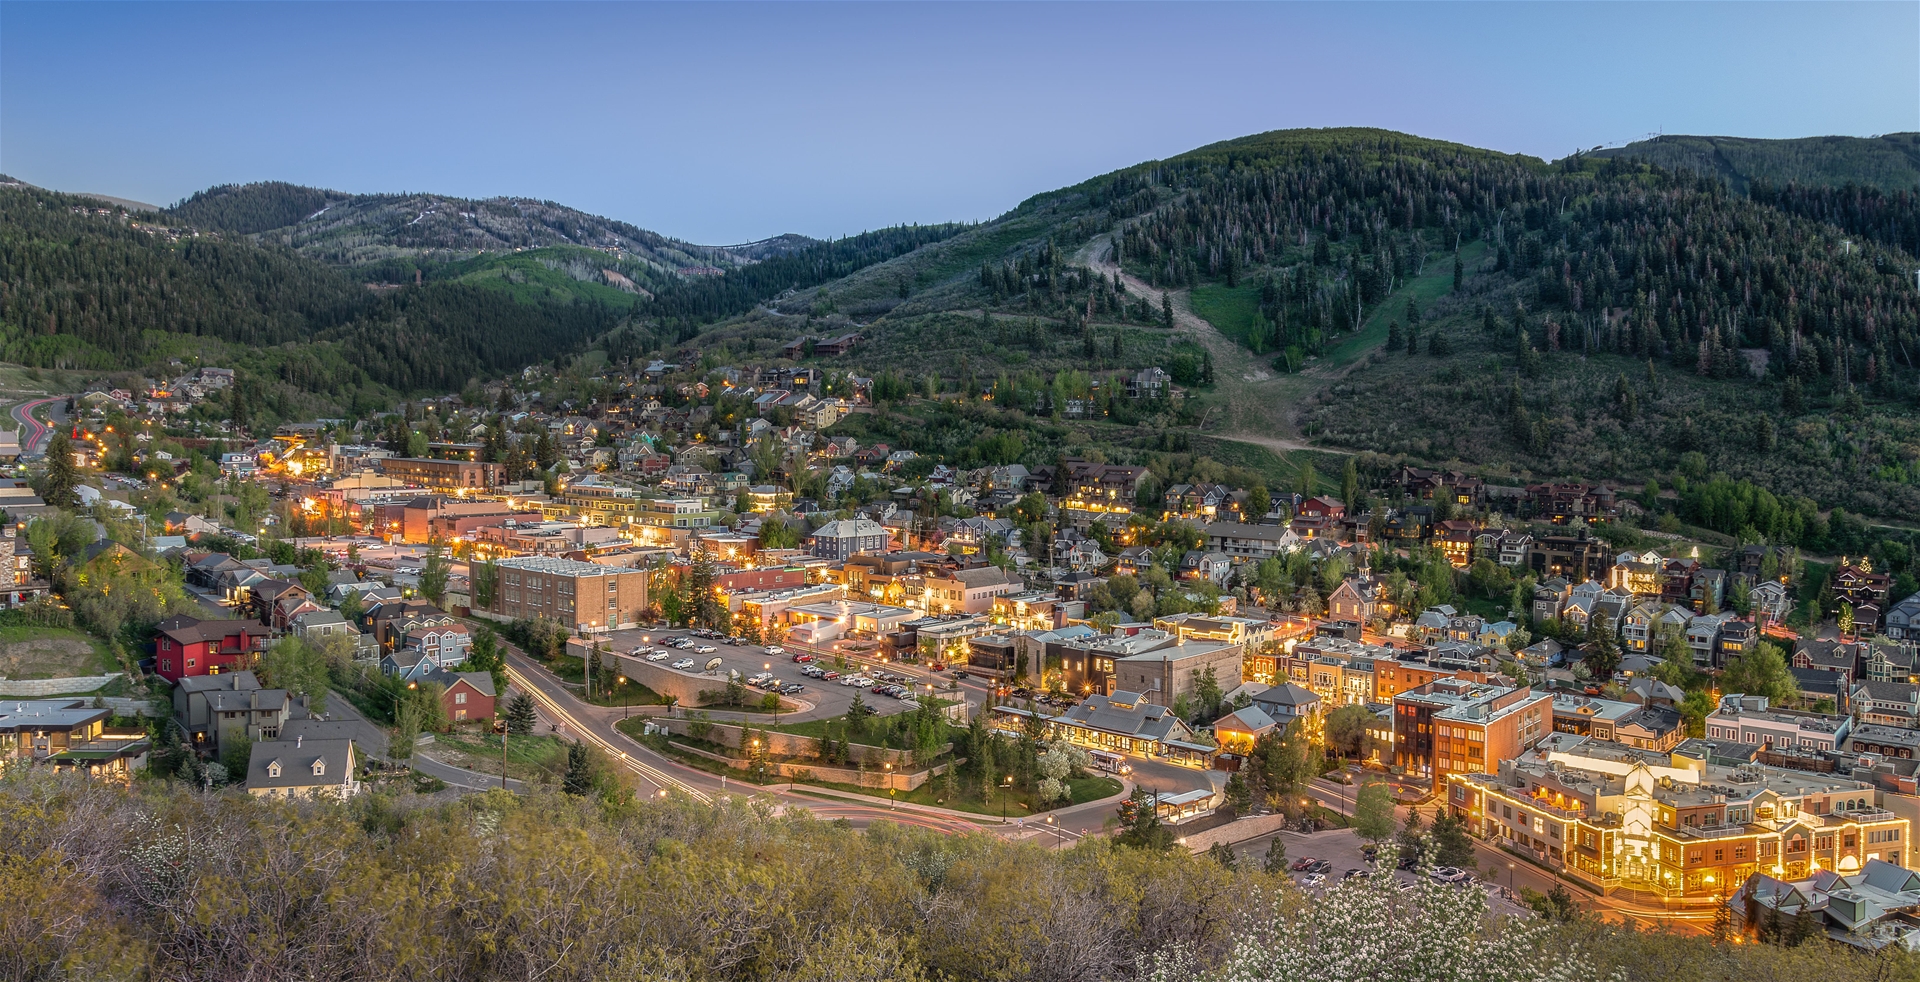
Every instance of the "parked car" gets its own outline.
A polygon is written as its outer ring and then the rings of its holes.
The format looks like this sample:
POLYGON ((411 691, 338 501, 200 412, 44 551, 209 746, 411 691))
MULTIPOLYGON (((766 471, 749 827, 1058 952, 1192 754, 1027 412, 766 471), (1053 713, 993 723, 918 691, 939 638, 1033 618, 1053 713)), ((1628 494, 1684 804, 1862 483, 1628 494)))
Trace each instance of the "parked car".
MULTIPOLYGON (((796 663, 808 663, 814 661, 814 656, 804 652, 800 652, 792 655, 792 661, 796 663)), ((775 652, 768 652, 771 654, 775 652)))
POLYGON ((969 679, 971 676, 966 670, 955 670, 952 674, 953 678, 958 679, 969 679))
POLYGON ((1343 882, 1366 877, 1368 874, 1366 870, 1358 868, 1351 868, 1344 873, 1342 878, 1343 882))
POLYGON ((827 671, 820 677, 824 680, 829 681, 839 680, 841 677, 840 673, 833 671, 827 671))
POLYGON ((1324 875, 1331 872, 1333 865, 1330 860, 1320 860, 1311 865, 1309 872, 1324 875))
POLYGON ((654 651, 646 656, 646 660, 650 662, 656 662, 665 660, 670 657, 670 652, 662 651, 654 651))
MULTIPOLYGON (((775 655, 786 653, 784 647, 777 645, 769 645, 764 649, 766 654, 775 655)), ((795 660, 801 660, 802 653, 795 655, 795 660)), ((807 654, 806 659, 810 660, 811 656, 807 654)))
POLYGON ((678 670, 689 670, 695 667, 697 663, 692 659, 682 659, 672 663, 671 667, 678 670))
POLYGON ((717 652, 717 647, 710 645, 696 645, 693 649, 696 653, 703 654, 711 654, 717 652))
POLYGON ((783 694, 795 694, 805 690, 805 686, 798 683, 786 683, 778 690, 783 694))
POLYGON ((1302 878, 1301 883, 1304 887, 1317 887, 1323 885, 1326 880, 1325 875, 1317 873, 1313 873, 1302 878))
POLYGON ((1473 878, 1470 873, 1455 867, 1444 866, 1435 868, 1428 873, 1432 879, 1439 883, 1458 884, 1468 882, 1473 878))
POLYGON ((652 653, 657 649, 644 646, 640 646, 630 649, 629 656, 634 657, 643 657, 652 653))
POLYGON ((1316 857, 1303 857, 1294 861, 1290 866, 1291 872, 1305 872, 1318 861, 1316 857))

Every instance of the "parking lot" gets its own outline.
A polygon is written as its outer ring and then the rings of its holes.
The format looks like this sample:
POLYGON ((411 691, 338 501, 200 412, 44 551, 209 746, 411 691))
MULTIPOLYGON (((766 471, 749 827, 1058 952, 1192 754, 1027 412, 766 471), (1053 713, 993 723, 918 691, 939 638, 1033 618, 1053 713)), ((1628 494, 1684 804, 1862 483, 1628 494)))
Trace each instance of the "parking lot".
MULTIPOLYGON (((1370 874, 1373 870, 1363 851, 1364 844, 1351 829, 1333 829, 1305 835, 1291 832, 1281 832, 1263 836, 1235 845, 1234 850, 1242 864, 1257 867, 1263 862, 1270 842, 1277 835, 1284 840, 1291 878, 1306 889, 1317 889, 1337 885, 1348 870, 1359 869, 1370 874), (1322 883, 1314 884, 1311 870, 1291 868, 1306 859, 1317 859, 1325 864, 1322 883)), ((1489 882, 1482 874, 1475 873, 1461 883, 1464 888, 1476 888, 1488 891, 1490 907, 1498 914, 1522 913, 1526 908, 1502 896, 1504 883, 1489 882)), ((1422 874, 1408 870, 1396 870, 1393 878, 1402 883, 1418 882, 1422 874)))
MULTIPOLYGON (((607 636, 610 650, 623 654, 642 646, 668 651, 668 657, 650 664, 659 669, 673 671, 672 664, 691 658, 695 664, 690 670, 678 670, 679 674, 698 680, 701 689, 722 689, 730 671, 737 671, 743 680, 769 670, 780 680, 805 686, 800 692, 782 696, 787 704, 805 704, 803 709, 785 716, 789 721, 844 716, 858 691, 866 705, 882 715, 896 714, 911 707, 896 699, 870 692, 871 687, 858 689, 804 676, 801 670, 808 666, 792 661, 792 653, 770 654, 760 645, 731 645, 720 639, 694 638, 698 643, 716 649, 708 653, 661 646, 665 640, 693 635, 688 629, 616 631, 607 636), (712 673, 704 671, 706 664, 716 658, 722 662, 712 673)), ((821 667, 837 671, 830 663, 821 667)), ((756 696, 765 690, 750 689, 756 696)))

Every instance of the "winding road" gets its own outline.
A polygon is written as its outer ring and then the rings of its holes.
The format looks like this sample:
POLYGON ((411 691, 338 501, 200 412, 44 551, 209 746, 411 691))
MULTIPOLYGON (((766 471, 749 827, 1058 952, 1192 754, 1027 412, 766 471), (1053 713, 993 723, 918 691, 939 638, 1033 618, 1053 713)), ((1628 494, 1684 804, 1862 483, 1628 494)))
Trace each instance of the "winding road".
POLYGON ((22 453, 27 454, 39 450, 52 433, 54 427, 40 421, 34 414, 39 408, 64 401, 62 397, 48 397, 15 404, 8 412, 17 425, 20 436, 19 444, 22 453))
POLYGON ((593 744, 637 777, 645 794, 663 797, 684 796, 709 805, 732 795, 771 802, 777 809, 802 809, 823 820, 845 820, 858 829, 880 822, 914 825, 949 833, 979 832, 999 822, 983 818, 977 822, 954 813, 908 805, 891 807, 838 798, 833 792, 808 787, 743 785, 667 758, 618 731, 614 725, 622 710, 590 706, 577 699, 565 686, 521 652, 507 646, 507 669, 514 688, 532 696, 543 718, 559 726, 564 735, 593 744))

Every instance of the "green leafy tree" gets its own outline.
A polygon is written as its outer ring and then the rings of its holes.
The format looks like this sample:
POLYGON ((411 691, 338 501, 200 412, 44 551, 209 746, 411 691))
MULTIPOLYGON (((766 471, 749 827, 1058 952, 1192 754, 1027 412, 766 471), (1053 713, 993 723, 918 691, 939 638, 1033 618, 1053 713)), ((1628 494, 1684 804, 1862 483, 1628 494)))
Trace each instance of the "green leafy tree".
POLYGON ((1359 836, 1376 845, 1393 836, 1396 830, 1395 809, 1391 788, 1382 781, 1369 781, 1360 787, 1356 796, 1351 825, 1359 836))
POLYGON ((451 565, 446 555, 444 543, 436 537, 430 544, 428 553, 419 580, 420 593, 436 605, 444 605, 451 565))
POLYGON ((1751 651, 1731 661, 1723 673, 1719 686, 1722 692, 1764 696, 1773 705, 1787 705, 1799 696, 1799 687, 1781 648, 1771 642, 1761 641, 1751 651))

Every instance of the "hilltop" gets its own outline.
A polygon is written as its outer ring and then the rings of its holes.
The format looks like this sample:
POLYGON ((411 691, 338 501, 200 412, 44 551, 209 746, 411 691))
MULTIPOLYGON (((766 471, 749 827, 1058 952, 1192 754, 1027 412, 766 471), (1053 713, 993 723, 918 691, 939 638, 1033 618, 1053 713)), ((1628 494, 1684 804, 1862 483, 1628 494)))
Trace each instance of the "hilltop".
POLYGON ((1903 132, 1868 138, 1827 136, 1792 139, 1758 139, 1718 136, 1664 135, 1618 147, 1592 150, 1588 156, 1640 160, 1671 170, 1684 170, 1721 178, 1742 194, 1756 181, 1776 185, 1793 184, 1838 187, 1851 184, 1886 192, 1913 191, 1920 187, 1920 132, 1903 132))
POLYGON ((1031 376, 1026 391, 1082 392, 1148 365, 1168 369, 1191 396, 1178 416, 1116 427, 1109 416, 1070 426, 1059 441, 1126 457, 1167 442, 1164 428, 1284 454, 1309 448, 1470 467, 1504 483, 1565 476, 1633 484, 1728 475, 1826 504, 1887 516, 1920 512, 1920 433, 1912 409, 1920 394, 1920 312, 1909 273, 1912 196, 1853 197, 1888 207, 1826 215, 1831 198, 1737 193, 1719 178, 1611 154, 1550 162, 1374 129, 1284 130, 1211 145, 1032 197, 996 220, 704 329, 703 341, 749 352, 826 328, 858 329, 869 341, 841 361, 869 372, 901 372, 915 391, 974 393, 1000 375, 1031 376))
POLYGON ((215 187, 197 193, 162 211, 169 220, 203 229, 260 238, 334 265, 393 269, 465 259, 480 255, 550 248, 595 249, 643 283, 663 283, 679 275, 681 269, 729 268, 805 247, 813 241, 800 236, 784 236, 731 249, 688 244, 623 222, 587 213, 549 201, 509 197, 474 200, 427 193, 353 194, 272 181, 215 187))

